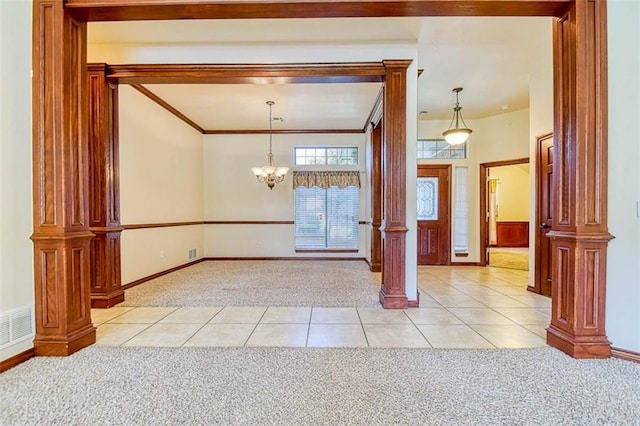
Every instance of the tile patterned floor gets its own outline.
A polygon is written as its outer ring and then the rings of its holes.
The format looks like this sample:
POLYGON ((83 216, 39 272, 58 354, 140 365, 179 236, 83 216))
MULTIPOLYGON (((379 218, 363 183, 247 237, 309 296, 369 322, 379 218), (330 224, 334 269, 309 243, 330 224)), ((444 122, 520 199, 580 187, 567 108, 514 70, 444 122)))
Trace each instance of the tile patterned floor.
POLYGON ((116 307, 106 310, 92 310, 92 318, 98 329, 97 344, 109 346, 192 347, 276 346, 282 347, 350 347, 437 348, 520 348, 545 346, 545 327, 549 324, 551 302, 549 298, 526 291, 527 272, 496 268, 466 267, 419 267, 420 308, 404 310, 384 310, 380 308, 268 307, 116 307))

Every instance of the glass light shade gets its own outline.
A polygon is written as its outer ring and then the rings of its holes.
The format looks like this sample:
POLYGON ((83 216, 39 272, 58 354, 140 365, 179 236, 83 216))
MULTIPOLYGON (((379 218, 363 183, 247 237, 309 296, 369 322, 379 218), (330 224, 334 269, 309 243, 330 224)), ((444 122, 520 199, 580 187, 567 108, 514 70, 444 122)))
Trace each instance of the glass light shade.
POLYGON ((289 169, 288 167, 277 167, 275 174, 277 176, 284 176, 288 173, 289 169))
POLYGON ((456 128, 452 129, 443 132, 443 136, 448 143, 452 145, 458 145, 466 142, 473 130, 466 128, 456 128))

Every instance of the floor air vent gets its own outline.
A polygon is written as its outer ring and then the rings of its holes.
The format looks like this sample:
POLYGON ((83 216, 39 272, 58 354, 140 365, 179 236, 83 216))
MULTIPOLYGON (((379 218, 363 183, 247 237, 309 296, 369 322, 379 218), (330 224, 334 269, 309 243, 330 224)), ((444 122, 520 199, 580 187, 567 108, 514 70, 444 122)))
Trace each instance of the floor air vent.
POLYGON ((0 316, 0 348, 6 347, 33 336, 34 334, 33 308, 30 306, 17 309, 13 311, 0 316))

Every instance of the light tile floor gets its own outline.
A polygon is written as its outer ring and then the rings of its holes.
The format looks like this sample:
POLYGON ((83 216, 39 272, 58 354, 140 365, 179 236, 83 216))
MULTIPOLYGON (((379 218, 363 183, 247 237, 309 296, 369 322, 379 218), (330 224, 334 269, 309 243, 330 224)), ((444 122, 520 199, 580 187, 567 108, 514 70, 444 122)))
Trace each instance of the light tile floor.
POLYGON ((378 308, 271 307, 116 307, 105 310, 92 310, 92 319, 98 330, 97 344, 109 346, 184 347, 223 347, 246 346, 307 347, 381 347, 404 348, 521 348, 545 346, 545 329, 549 322, 551 299, 526 291, 528 272, 496 268, 466 267, 418 267, 420 307, 406 310, 385 310, 378 308))

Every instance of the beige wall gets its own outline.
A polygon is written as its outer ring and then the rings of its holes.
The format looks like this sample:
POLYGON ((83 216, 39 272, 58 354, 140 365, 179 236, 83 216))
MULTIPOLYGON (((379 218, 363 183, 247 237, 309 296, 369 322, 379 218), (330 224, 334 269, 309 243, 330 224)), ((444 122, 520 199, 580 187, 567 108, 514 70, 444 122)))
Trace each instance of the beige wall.
MULTIPOLYGON (((202 135, 148 98, 127 85, 121 85, 119 90, 120 166, 120 191, 121 221, 123 225, 174 222, 203 221, 202 135)), ((204 248, 202 232, 202 225, 192 226, 138 230, 125 230, 122 235, 122 282, 126 283, 188 262, 188 250, 195 248, 199 258, 203 256, 204 248)))
MULTIPOLYGON (((616 237, 609 245, 607 277, 607 333, 614 346, 640 352, 640 224, 637 214, 637 202, 640 197, 640 179, 638 175, 640 128, 640 100, 638 55, 634 55, 640 48, 640 3, 628 0, 608 0, 609 78, 609 229, 616 237)), ((29 2, 0 2, 0 69, 3 92, 0 102, 0 308, 2 313, 34 303, 31 231, 31 104, 30 90, 31 6, 29 2)), ((131 51, 109 60, 115 63, 138 62, 157 62, 157 49, 149 49, 134 55, 131 51)), ((284 55, 269 56, 271 50, 265 48, 261 54, 240 49, 244 54, 235 54, 230 46, 227 62, 247 58, 254 54, 255 61, 282 60, 284 55)), ((362 54, 351 46, 335 46, 336 55, 326 54, 325 58, 355 60, 364 60, 362 54)), ((390 46, 379 48, 380 55, 372 54, 379 46, 368 46, 369 57, 409 57, 408 51, 390 46)), ((207 58, 205 48, 185 56, 179 46, 171 49, 176 53, 176 62, 207 58)), ((5 359, 32 346, 29 341, 0 351, 0 359, 5 359)), ((532 95, 530 112, 534 118, 540 110, 548 117, 550 109, 544 101, 538 103, 532 95)), ((531 119, 531 136, 551 130, 546 117, 538 127, 535 119, 531 119)), ((408 118, 408 153, 415 149, 415 122, 408 118)), ((532 94, 538 81, 542 87, 550 86, 546 70, 540 80, 531 77, 532 94)), ((314 54, 302 52, 296 46, 287 50, 298 53, 287 58, 302 57, 313 60, 314 54)), ((409 117, 415 117, 415 94, 409 100, 409 117)), ((416 193, 409 193, 407 209, 411 210, 411 199, 416 193)), ((416 82, 410 82, 409 92, 415 93, 416 82)), ((415 164, 415 157, 408 156, 407 164, 415 164)), ((101 60, 99 55, 90 55, 90 60, 101 60)), ((416 218, 407 217, 408 224, 416 218)), ((409 244, 408 252, 416 249, 409 244)), ((411 182, 410 170, 406 179, 411 182)))
MULTIPOLYGON (((31 149, 31 81, 29 76, 31 68, 31 25, 31 2, 25 1, 0 1, 0 84, 3 90, 0 99, 0 315, 9 313, 17 309, 33 307, 34 302, 33 265, 33 246, 29 239, 32 229, 31 149)), ((31 338, 0 350, 0 360, 5 359, 32 347, 31 338)))
MULTIPOLYGON (((452 220, 452 249, 451 258, 452 262, 478 262, 480 257, 479 248, 480 244, 479 193, 479 164, 486 162, 499 161, 527 157, 528 153, 529 128, 528 124, 529 110, 525 109, 476 120, 465 120, 467 124, 473 131, 468 142, 468 158, 452 160, 417 160, 421 164, 450 164, 454 167, 459 166, 468 166, 468 239, 469 253, 467 257, 455 256, 453 238, 455 234, 455 224, 452 220)), ((418 125, 418 139, 442 139, 442 132, 449 127, 450 120, 419 120, 418 125)), ((456 185, 455 176, 451 176, 453 180, 451 187, 452 213, 455 208, 455 191, 456 185)))
POLYGON ((529 186, 529 164, 520 164, 507 166, 493 167, 489 169, 490 179, 497 179, 497 202, 498 206, 497 213, 497 221, 516 221, 529 222, 529 213, 530 195, 528 190, 529 186))
MULTIPOLYGON (((203 148, 205 221, 294 221, 294 193, 290 176, 271 190, 264 184, 259 184, 249 168, 266 164, 268 149, 268 135, 205 135, 203 148)), ((294 248, 294 225, 247 225, 205 225, 205 256, 210 257, 266 257, 327 256, 326 253, 308 254, 296 254, 294 248)), ((359 164, 347 169, 362 171, 359 209, 361 222, 367 220, 365 202, 369 179, 365 173, 365 134, 286 134, 273 136, 273 152, 276 165, 289 167, 293 170, 329 170, 329 167, 294 166, 293 161, 294 146, 357 146, 359 150, 359 164)), ((358 253, 330 253, 331 257, 364 257, 366 244, 366 225, 359 225, 360 244, 358 253)))
MULTIPOLYGON (((89 61, 113 63, 285 63, 359 62, 378 61, 388 59, 410 59, 414 61, 407 71, 407 146, 407 164, 415 164, 417 101, 417 43, 401 41, 375 44, 367 43, 345 43, 294 45, 290 44, 256 45, 235 44, 231 45, 195 45, 189 44, 161 45, 130 45, 122 44, 89 46, 88 55, 89 61)), ((410 227, 406 237, 406 263, 405 270, 407 295, 410 300, 415 300, 417 292, 417 236, 415 227, 410 227)), ((407 223, 415 223, 416 199, 416 185, 407 185, 406 203, 407 215, 407 223)), ((406 182, 415 182, 417 169, 407 166, 406 182)), ((212 238, 227 238, 225 235, 207 235, 208 247, 212 247, 212 238)))

